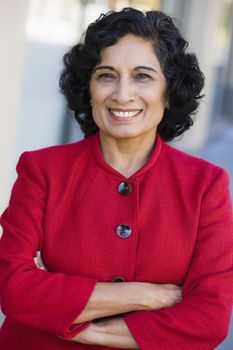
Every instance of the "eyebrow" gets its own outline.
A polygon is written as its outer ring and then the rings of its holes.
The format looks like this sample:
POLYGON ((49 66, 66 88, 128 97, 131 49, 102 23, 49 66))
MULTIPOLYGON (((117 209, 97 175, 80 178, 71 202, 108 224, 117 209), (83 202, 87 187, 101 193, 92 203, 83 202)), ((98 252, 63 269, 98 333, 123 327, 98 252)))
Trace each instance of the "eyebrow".
POLYGON ((106 69, 114 71, 116 70, 111 66, 98 66, 93 69, 93 73, 94 73, 98 70, 105 70, 106 69))
POLYGON ((157 73, 159 72, 155 69, 151 67, 145 66, 138 66, 134 69, 136 70, 140 70, 141 69, 152 71, 156 73, 157 73))
MULTIPOLYGON (((98 66, 93 69, 93 73, 94 73, 98 70, 105 70, 105 69, 107 70, 116 71, 116 69, 114 67, 110 66, 98 66)), ((134 68, 134 70, 138 70, 142 69, 151 71, 157 73, 159 72, 155 69, 151 67, 140 65, 142 66, 138 66, 134 68)))

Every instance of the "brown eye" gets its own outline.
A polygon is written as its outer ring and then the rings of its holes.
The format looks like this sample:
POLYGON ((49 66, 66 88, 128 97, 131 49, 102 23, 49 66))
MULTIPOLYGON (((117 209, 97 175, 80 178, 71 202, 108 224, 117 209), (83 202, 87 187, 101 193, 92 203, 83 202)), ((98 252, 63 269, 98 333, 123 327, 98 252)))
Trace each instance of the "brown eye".
POLYGON ((98 75, 97 78, 99 80, 104 81, 108 81, 115 80, 116 78, 116 76, 114 74, 110 73, 102 73, 98 75))
POLYGON ((152 80, 152 78, 149 74, 143 73, 139 73, 136 75, 136 79, 139 80, 143 80, 141 81, 146 80, 152 80))

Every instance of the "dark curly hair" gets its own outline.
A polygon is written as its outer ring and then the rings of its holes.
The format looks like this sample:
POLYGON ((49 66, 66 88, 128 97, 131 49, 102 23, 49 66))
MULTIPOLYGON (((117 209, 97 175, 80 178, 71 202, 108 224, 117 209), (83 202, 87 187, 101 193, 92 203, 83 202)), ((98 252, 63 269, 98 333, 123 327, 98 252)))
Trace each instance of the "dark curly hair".
POLYGON ((163 117, 158 127, 158 133, 164 141, 170 141, 183 133, 193 124, 193 117, 198 107, 201 96, 200 93, 204 85, 204 77, 199 68, 196 56, 186 52, 188 42, 183 38, 170 17, 159 11, 149 11, 145 13, 132 8, 125 8, 118 12, 111 11, 106 14, 102 14, 96 21, 89 25, 80 43, 73 47, 69 52, 65 54, 63 60, 65 67, 61 75, 59 84, 62 93, 66 96, 69 108, 74 112, 74 116, 84 133, 85 137, 97 133, 98 127, 92 118, 92 111, 90 103, 89 85, 93 69, 100 60, 100 53, 103 48, 113 45, 121 38, 128 34, 133 34, 144 38, 150 41, 154 47, 155 53, 159 61, 166 80, 169 108, 165 109, 163 117))

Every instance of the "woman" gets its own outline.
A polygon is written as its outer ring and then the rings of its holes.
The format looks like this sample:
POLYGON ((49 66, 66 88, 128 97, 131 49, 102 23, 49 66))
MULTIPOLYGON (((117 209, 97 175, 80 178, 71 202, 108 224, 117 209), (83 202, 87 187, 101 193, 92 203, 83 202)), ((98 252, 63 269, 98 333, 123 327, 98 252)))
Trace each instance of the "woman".
POLYGON ((75 46, 64 58, 65 66, 60 82, 61 90, 66 96, 69 104, 86 137, 82 142, 23 153, 17 166, 18 178, 14 186, 9 206, 0 219, 4 230, 0 248, 1 299, 3 312, 7 315, 1 331, 0 345, 3 350, 40 349, 103 349, 110 348, 171 350, 189 349, 212 350, 226 337, 231 312, 233 295, 232 260, 232 214, 227 175, 224 170, 205 161, 192 157, 172 148, 164 142, 180 135, 192 125, 192 116, 197 109, 204 80, 195 56, 186 52, 187 44, 169 17, 160 12, 150 11, 145 14, 134 9, 127 8, 119 12, 112 12, 102 16, 88 28, 83 42, 75 46), (38 250, 47 269, 38 269, 33 261, 38 250))

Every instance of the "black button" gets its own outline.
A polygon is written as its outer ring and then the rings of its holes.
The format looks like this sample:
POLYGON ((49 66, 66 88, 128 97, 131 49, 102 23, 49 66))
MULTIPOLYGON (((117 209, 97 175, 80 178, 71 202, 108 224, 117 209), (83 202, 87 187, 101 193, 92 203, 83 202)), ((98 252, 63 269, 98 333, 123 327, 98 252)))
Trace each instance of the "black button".
POLYGON ((131 234, 131 229, 129 225, 125 224, 122 224, 118 225, 118 226, 116 231, 119 237, 124 238, 128 238, 131 234))
POLYGON ((121 182, 118 187, 118 192, 123 195, 129 195, 127 194, 131 193, 132 189, 132 185, 130 183, 126 182, 121 182))
POLYGON ((120 276, 115 276, 117 277, 113 277, 111 281, 114 282, 125 282, 125 279, 124 278, 120 276))

